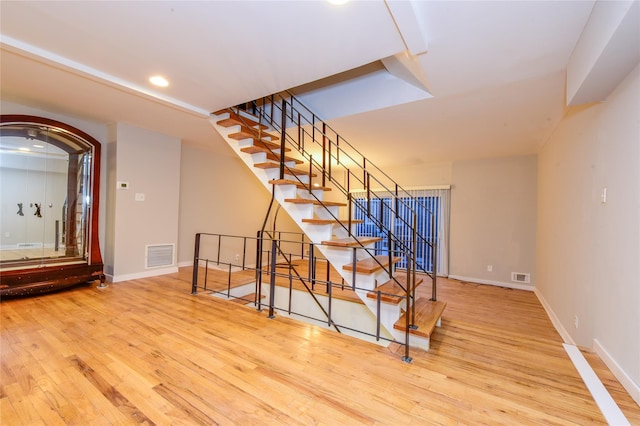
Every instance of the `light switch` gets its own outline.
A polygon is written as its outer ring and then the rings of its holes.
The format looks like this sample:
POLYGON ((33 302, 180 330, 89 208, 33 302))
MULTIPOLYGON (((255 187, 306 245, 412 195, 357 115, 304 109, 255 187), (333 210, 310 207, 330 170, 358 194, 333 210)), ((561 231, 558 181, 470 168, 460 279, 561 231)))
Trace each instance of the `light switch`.
POLYGON ((135 193, 135 201, 145 201, 145 194, 143 193, 135 193))

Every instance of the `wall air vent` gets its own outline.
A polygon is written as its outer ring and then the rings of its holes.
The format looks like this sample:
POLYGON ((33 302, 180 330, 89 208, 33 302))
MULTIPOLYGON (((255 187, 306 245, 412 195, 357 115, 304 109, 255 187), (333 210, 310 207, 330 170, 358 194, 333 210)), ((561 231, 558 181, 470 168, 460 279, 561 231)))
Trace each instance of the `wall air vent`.
POLYGON ((39 242, 35 242, 31 243, 19 243, 15 246, 18 248, 41 248, 43 247, 43 243, 39 242))
POLYGON ((149 268, 171 266, 174 264, 174 252, 175 244, 164 244, 160 245, 146 245, 145 267, 149 268))
POLYGON ((524 283, 530 283, 530 274, 526 273, 524 273, 512 272, 511 276, 511 280, 515 282, 524 283))

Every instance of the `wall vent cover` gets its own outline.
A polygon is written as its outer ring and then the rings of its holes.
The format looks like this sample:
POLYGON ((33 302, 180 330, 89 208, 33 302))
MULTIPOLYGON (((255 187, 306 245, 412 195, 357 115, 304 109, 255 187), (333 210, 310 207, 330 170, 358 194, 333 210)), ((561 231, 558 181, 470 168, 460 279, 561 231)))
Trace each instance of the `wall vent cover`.
POLYGON ((17 248, 43 248, 43 243, 39 242, 34 242, 30 243, 17 243, 17 248))
POLYGON ((145 260, 146 268, 150 268, 168 266, 172 266, 174 263, 174 252, 175 244, 163 244, 161 245, 146 245, 146 253, 145 260))
POLYGON ((511 276, 512 281, 522 283, 530 283, 530 274, 526 273, 524 273, 512 272, 511 276))

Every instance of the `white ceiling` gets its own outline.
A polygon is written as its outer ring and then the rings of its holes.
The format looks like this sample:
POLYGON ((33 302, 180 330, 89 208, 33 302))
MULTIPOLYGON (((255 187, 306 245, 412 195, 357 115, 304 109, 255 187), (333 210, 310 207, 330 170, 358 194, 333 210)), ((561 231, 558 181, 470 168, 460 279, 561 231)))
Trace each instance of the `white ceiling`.
MULTIPOLYGON (((593 7, 594 1, 554 1, 418 1, 412 2, 352 1, 338 8, 325 1, 177 1, 147 2, 1 1, 0 6, 2 42, 0 87, 2 99, 101 122, 125 122, 182 138, 188 143, 206 145, 223 153, 229 153, 206 119, 206 113, 286 89, 293 88, 405 52, 409 46, 427 46, 426 53, 412 51, 411 62, 426 79, 433 97, 332 119, 330 125, 379 165, 415 164, 536 153, 565 112, 565 71, 569 58, 593 7), (152 87, 146 79, 157 72, 166 76, 172 83, 166 90, 152 87), (399 15, 398 10, 412 11, 414 19, 399 15), (398 142, 405 149, 398 153, 398 142)), ((389 94, 370 92, 367 99, 386 98, 389 94)))

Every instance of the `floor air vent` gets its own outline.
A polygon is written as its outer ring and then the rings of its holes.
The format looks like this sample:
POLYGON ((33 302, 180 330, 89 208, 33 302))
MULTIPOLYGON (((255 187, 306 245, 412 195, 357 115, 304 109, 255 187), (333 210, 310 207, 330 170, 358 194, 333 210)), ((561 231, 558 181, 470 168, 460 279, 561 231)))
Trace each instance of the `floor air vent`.
POLYGON ((530 283, 530 274, 526 273, 522 273, 512 272, 512 281, 522 283, 530 283))
POLYGON ((150 268, 166 266, 172 266, 174 263, 174 244, 165 244, 161 245, 146 245, 146 268, 150 268))

